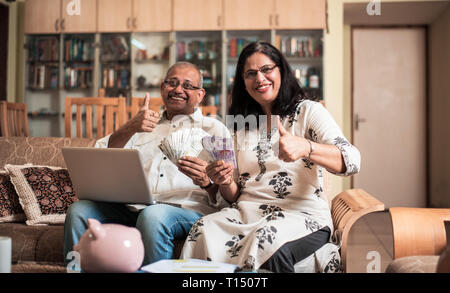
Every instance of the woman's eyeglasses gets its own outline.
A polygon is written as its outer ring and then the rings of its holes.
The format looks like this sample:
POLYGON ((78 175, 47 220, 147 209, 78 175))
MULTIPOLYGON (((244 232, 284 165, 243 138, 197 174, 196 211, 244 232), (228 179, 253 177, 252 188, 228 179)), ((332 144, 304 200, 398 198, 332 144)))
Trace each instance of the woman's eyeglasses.
MULTIPOLYGON (((180 84, 180 80, 176 79, 167 79, 163 81, 166 86, 171 88, 175 88, 179 86, 180 84)), ((185 82, 181 83, 181 87, 185 90, 199 90, 202 88, 193 85, 188 81, 183 81, 185 82)))
POLYGON ((277 66, 276 64, 274 65, 265 65, 260 68, 257 70, 249 70, 244 73, 244 78, 247 79, 255 79, 257 76, 258 72, 260 72, 264 75, 272 73, 273 71, 277 66))

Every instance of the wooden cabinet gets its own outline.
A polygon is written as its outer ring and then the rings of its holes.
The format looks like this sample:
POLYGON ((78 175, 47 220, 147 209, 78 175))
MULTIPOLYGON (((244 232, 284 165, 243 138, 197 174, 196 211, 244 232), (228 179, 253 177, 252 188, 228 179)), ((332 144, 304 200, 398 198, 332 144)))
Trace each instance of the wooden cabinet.
POLYGON ((79 33, 108 32, 121 32, 188 31, 235 30, 299 29, 324 29, 326 21, 326 0, 179 0, 80 0, 81 15, 70 15, 67 10, 73 0, 26 0, 25 5, 25 34, 79 33))
POLYGON ((133 0, 98 0, 98 32, 131 32, 133 28, 133 18, 132 16, 133 0))
POLYGON ((98 32, 138 32, 169 31, 171 30, 172 8, 171 1, 163 0, 98 0, 98 32))
POLYGON ((24 30, 25 34, 49 34, 61 32, 60 31, 61 0, 27 0, 25 4, 25 19, 24 30))
POLYGON ((172 8, 171 1, 165 0, 134 0, 133 7, 133 31, 138 32, 154 32, 152 31, 163 32, 170 31, 172 28, 172 8))
POLYGON ((324 29, 326 21, 326 0, 249 0, 245 1, 237 0, 223 0, 225 22, 224 23, 224 29, 231 30, 285 29, 324 29))
POLYGON ((223 26, 222 0, 173 0, 173 29, 176 31, 202 31, 221 30, 223 26))
POLYGON ((274 0, 249 0, 245 1, 239 0, 223 0, 225 21, 224 22, 224 29, 231 30, 248 30, 271 29, 273 25, 274 0))
POLYGON ((326 0, 275 0, 275 10, 276 12, 273 18, 274 29, 323 29, 326 25, 326 0))
POLYGON ((91 33, 97 31, 97 0, 80 0, 80 14, 71 14, 72 8, 71 6, 72 0, 62 0, 62 16, 60 24, 60 31, 64 33, 91 33))

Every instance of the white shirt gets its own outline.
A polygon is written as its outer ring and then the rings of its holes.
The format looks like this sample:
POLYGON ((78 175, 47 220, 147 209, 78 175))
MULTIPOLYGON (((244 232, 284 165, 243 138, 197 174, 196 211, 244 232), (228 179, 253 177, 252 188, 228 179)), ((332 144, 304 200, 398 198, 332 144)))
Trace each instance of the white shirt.
MULTIPOLYGON (((227 205, 219 193, 216 196, 216 203, 212 202, 207 192, 193 183, 192 179, 179 171, 177 166, 164 155, 158 146, 163 139, 175 131, 184 128, 200 128, 209 134, 224 137, 230 137, 230 133, 224 124, 218 120, 213 118, 203 116, 200 109, 196 108, 193 114, 189 115, 178 115, 168 120, 165 111, 156 128, 151 132, 140 132, 133 135, 123 148, 136 149, 141 153, 144 169, 148 179, 150 188, 155 200, 163 202, 178 204, 182 207, 194 210, 202 214, 208 214, 216 211, 227 205)), ((110 136, 109 135, 97 141, 95 147, 103 148, 107 148, 110 136)), ((210 157, 204 149, 198 157, 206 161, 210 161, 210 157)))

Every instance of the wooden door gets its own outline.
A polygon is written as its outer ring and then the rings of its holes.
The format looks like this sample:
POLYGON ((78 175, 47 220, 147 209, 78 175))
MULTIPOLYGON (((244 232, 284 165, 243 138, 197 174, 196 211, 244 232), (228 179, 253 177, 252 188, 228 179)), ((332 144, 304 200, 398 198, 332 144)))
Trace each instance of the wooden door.
POLYGON ((385 204, 387 208, 396 206, 417 207, 426 207, 426 178, 427 174, 426 153, 426 33, 424 28, 358 28, 353 30, 352 36, 353 114, 353 139, 354 145, 361 151, 361 171, 353 177, 353 188, 363 188, 385 204))
POLYGON ((73 14, 73 10, 71 6, 72 0, 63 0, 62 10, 61 31, 64 33, 93 33, 97 31, 97 0, 80 0, 80 9, 79 14, 73 14))
POLYGON ((133 24, 133 30, 137 32, 143 32, 156 31, 163 32, 171 30, 172 22, 172 8, 171 1, 165 0, 134 0, 134 5, 133 9, 134 13, 133 24))
POLYGON ((25 34, 51 34, 60 32, 61 4, 61 0, 27 0, 25 3, 25 17, 24 30, 25 34))
POLYGON ((223 0, 224 8, 224 19, 225 17, 224 26, 226 30, 247 30, 270 29, 274 26, 274 0, 249 0, 245 1, 239 0, 223 0))
POLYGON ((274 23, 276 29, 323 29, 326 25, 326 0, 275 0, 276 12, 274 23))
POLYGON ((176 31, 184 31, 221 30, 223 21, 222 16, 222 0, 173 0, 173 29, 176 31))
POLYGON ((98 0, 98 32, 128 32, 132 31, 132 12, 133 0, 98 0))

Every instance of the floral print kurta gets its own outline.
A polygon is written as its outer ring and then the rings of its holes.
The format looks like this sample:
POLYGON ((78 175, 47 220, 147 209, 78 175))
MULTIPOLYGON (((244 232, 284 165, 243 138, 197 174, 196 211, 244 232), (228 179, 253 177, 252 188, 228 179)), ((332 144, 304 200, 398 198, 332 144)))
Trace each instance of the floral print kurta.
MULTIPOLYGON (((237 182, 241 189, 241 194, 236 203, 216 213, 203 217, 194 224, 184 245, 181 258, 195 258, 237 264, 240 268, 256 270, 276 252, 283 244, 306 236, 326 226, 334 230, 327 198, 323 190, 323 168, 305 158, 289 163, 284 162, 278 158, 278 147, 279 133, 275 125, 268 135, 262 135, 257 139, 247 141, 248 145, 243 149, 237 150, 238 172, 237 182)), ((282 121, 283 127, 292 134, 323 144, 336 145, 342 153, 346 169, 345 173, 336 175, 351 175, 358 172, 360 167, 360 155, 358 150, 350 144, 328 111, 320 103, 307 100, 298 103, 295 113, 282 121)))

